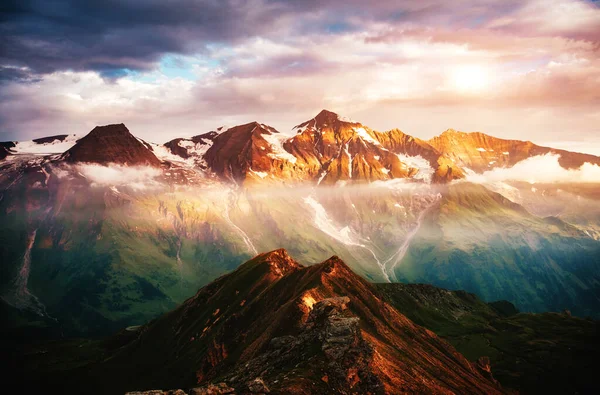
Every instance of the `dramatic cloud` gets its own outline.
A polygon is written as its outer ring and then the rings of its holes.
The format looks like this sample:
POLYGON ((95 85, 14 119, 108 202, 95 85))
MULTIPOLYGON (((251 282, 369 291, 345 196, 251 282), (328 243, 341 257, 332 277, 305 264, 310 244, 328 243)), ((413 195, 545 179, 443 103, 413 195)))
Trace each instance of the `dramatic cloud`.
POLYGON ((277 27, 277 22, 293 9, 284 2, 220 0, 196 1, 177 0, 173 1, 149 0, 26 0, 22 1, 10 1, 2 7, 2 21, 0 28, 3 38, 1 63, 27 67, 34 72, 51 72, 68 69, 79 71, 95 70, 107 75, 118 75, 125 70, 151 70, 162 55, 170 53, 189 53, 203 50, 208 43, 234 42, 244 37, 263 34, 277 27))
POLYGON ((260 120, 286 132, 323 108, 342 113, 380 130, 396 127, 419 137, 428 138, 448 128, 481 131, 501 137, 533 140, 537 143, 600 154, 600 10, 595 3, 581 0, 541 1, 460 0, 455 2, 437 0, 364 2, 356 0, 300 1, 255 0, 251 1, 40 1, 9 2, 1 9, 0 32, 5 38, 0 46, 0 140, 30 138, 60 131, 82 134, 99 124, 123 122, 137 135, 160 143, 174 137, 196 135, 220 125, 260 120))

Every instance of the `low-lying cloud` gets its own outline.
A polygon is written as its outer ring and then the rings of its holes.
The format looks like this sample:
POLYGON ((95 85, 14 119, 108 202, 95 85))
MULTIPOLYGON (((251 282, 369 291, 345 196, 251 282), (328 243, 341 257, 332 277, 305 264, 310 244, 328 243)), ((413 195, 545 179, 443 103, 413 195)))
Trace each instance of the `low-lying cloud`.
POLYGON ((466 181, 478 183, 491 183, 505 181, 523 181, 533 183, 574 182, 600 182, 600 166, 588 163, 584 163, 579 169, 566 169, 560 166, 559 161, 560 155, 556 154, 547 154, 529 158, 520 162, 509 168, 497 168, 487 171, 482 174, 468 174, 466 181))
POLYGON ((160 170, 152 167, 144 166, 125 166, 114 164, 107 166, 96 164, 81 164, 75 166, 76 171, 88 179, 93 186, 126 186, 135 190, 143 190, 161 185, 157 179, 161 174, 160 170))

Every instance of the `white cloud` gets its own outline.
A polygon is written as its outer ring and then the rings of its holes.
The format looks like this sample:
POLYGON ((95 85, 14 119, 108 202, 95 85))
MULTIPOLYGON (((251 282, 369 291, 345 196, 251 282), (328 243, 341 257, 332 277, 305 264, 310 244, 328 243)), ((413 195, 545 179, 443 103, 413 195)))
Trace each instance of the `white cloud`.
POLYGON ((520 162, 509 168, 498 168, 479 174, 471 174, 467 176, 466 181, 478 183, 496 183, 506 181, 523 181, 533 183, 574 182, 600 182, 600 166, 588 163, 584 163, 579 169, 575 169, 567 170, 560 166, 559 161, 560 155, 554 154, 547 154, 529 158, 520 162))
POLYGON ((81 164, 73 166, 75 170, 82 174, 85 178, 89 180, 93 186, 125 186, 137 190, 141 190, 158 186, 161 184, 155 179, 162 174, 160 170, 152 167, 142 166, 125 166, 114 164, 107 166, 96 164, 81 164))

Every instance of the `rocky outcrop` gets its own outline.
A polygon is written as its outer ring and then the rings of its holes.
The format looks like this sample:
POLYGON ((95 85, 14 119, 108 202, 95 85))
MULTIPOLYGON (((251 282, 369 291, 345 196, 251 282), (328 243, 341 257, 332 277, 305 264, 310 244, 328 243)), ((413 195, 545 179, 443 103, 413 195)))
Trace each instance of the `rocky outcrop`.
POLYGON ((372 361, 373 349, 363 337, 359 325, 359 318, 351 314, 347 309, 347 305, 351 300, 347 297, 336 297, 322 300, 313 305, 307 320, 302 326, 300 333, 295 336, 285 336, 273 338, 264 352, 224 377, 227 384, 236 389, 241 393, 270 393, 269 387, 266 382, 272 383, 281 390, 279 383, 287 383, 291 391, 307 384, 301 383, 298 377, 294 377, 294 373, 305 372, 310 374, 318 366, 321 384, 326 384, 329 392, 383 393, 383 384, 370 368, 372 361), (292 373, 283 367, 293 367, 292 373))
POLYGON ((190 390, 190 395, 217 395, 236 394, 236 390, 223 383, 216 384, 210 384, 206 386, 197 388, 190 390))
POLYGON ((165 391, 161 390, 156 390, 138 391, 128 392, 124 395, 187 395, 187 393, 180 389, 176 389, 178 390, 169 390, 165 391))

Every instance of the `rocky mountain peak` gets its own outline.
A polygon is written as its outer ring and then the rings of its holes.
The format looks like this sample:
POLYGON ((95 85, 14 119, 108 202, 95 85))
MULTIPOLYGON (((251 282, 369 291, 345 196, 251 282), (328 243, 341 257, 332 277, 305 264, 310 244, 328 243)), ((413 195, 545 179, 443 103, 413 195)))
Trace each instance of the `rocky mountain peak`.
POLYGON ((337 122, 345 122, 338 114, 324 109, 314 118, 317 122, 317 124, 327 124, 331 125, 337 122))
POLYGON ((249 179, 262 179, 269 175, 279 179, 298 177, 294 172, 293 165, 298 159, 288 152, 283 146, 286 136, 282 135, 274 127, 254 121, 250 123, 233 127, 221 133, 213 139, 213 143, 204 156, 205 161, 214 173, 223 178, 237 182, 249 179))
POLYGON ((112 163, 131 165, 141 165, 160 166, 160 162, 149 148, 131 134, 125 125, 122 123, 95 127, 92 131, 82 138, 71 148, 63 154, 63 158, 69 162, 79 162, 105 164, 112 163))
POLYGON ((125 136, 131 135, 128 129, 123 122, 118 124, 112 124, 100 126, 96 126, 87 136, 104 136, 115 137, 120 135, 125 136))
POLYGON ((324 109, 315 116, 315 117, 300 124, 294 127, 293 130, 297 130, 300 134, 303 129, 310 129, 314 131, 323 131, 327 129, 337 129, 341 126, 346 126, 350 127, 353 125, 360 125, 359 123, 352 121, 348 118, 342 117, 336 113, 324 109))
POLYGON ((331 275, 337 274, 338 275, 345 273, 352 273, 351 269, 347 265, 342 259, 337 256, 333 256, 328 259, 320 264, 324 273, 331 275))
POLYGON ((282 276, 302 268, 302 266, 291 257, 286 250, 282 248, 272 251, 258 255, 256 259, 267 263, 270 269, 270 271, 279 276, 282 276))

